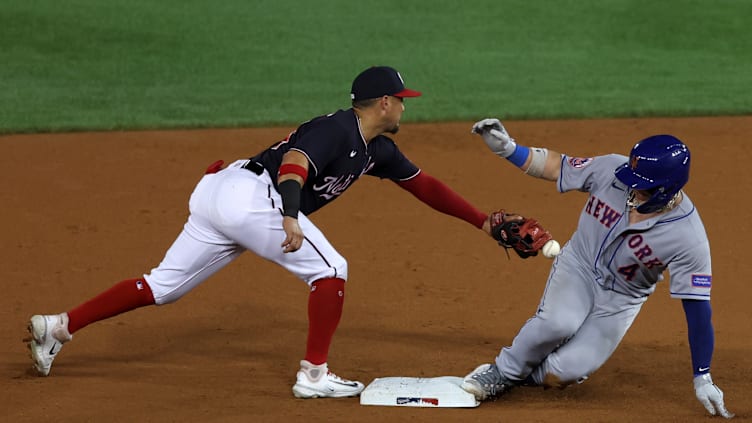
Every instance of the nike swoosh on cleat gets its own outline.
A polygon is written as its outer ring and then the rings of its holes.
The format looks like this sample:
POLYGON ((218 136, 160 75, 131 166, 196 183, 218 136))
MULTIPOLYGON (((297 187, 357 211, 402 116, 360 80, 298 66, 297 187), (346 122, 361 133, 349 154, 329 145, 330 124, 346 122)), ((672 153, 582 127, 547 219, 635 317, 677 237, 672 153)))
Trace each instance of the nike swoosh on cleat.
POLYGON ((353 387, 357 387, 358 385, 357 383, 353 382, 348 382, 350 383, 344 382, 340 382, 334 381, 332 382, 343 386, 353 387))
POLYGON ((49 355, 54 355, 59 351, 59 347, 56 352, 55 348, 59 346, 60 344, 56 342, 53 345, 49 351, 49 355))

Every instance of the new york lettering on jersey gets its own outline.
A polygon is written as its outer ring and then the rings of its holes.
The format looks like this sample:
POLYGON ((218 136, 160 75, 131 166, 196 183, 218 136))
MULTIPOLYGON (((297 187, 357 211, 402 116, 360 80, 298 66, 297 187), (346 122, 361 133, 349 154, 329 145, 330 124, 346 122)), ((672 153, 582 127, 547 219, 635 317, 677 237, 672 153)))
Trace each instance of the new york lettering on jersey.
POLYGON ((592 194, 585 207, 585 212, 596 219, 607 228, 611 228, 613 224, 621 218, 622 214, 608 205, 605 201, 601 200, 592 194))
MULTIPOLYGON (((654 289, 653 285, 659 280, 666 267, 663 260, 657 256, 649 241, 654 233, 646 232, 653 223, 643 222, 637 225, 630 225, 625 214, 624 205, 626 201, 627 191, 616 179, 608 184, 599 174, 611 166, 596 166, 595 176, 601 183, 591 186, 590 196, 582 211, 583 219, 591 222, 584 225, 595 238, 600 247, 595 256, 595 278, 601 286, 626 294, 640 296, 648 295, 654 289)), ((584 169, 594 163, 600 164, 601 160, 589 160, 580 166, 571 165, 575 169, 584 169)))

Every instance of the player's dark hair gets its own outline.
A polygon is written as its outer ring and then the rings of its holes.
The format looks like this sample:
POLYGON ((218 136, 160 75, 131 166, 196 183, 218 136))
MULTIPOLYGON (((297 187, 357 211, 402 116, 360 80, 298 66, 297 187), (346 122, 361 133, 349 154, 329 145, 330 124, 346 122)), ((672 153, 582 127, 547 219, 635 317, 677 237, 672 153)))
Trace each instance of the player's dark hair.
POLYGON ((379 101, 381 97, 376 97, 378 98, 373 98, 360 100, 352 101, 352 107, 358 109, 362 109, 370 107, 379 101))

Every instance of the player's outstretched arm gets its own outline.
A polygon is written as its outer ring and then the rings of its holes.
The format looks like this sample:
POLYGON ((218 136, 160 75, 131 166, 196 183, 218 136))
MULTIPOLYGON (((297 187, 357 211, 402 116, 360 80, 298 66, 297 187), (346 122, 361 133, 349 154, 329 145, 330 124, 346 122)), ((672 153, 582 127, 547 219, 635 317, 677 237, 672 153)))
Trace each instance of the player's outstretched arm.
POLYGON ((463 220, 484 231, 490 235, 490 230, 487 224, 488 216, 476 208, 459 194, 453 190, 443 182, 421 170, 416 176, 408 180, 393 181, 399 186, 412 194, 421 201, 436 210, 445 214, 453 216, 463 220))
POLYGON ((731 418, 735 416, 725 408, 724 392, 714 383, 710 374, 710 364, 714 347, 714 332, 711 320, 712 311, 709 301, 699 300, 690 300, 684 299, 682 302, 687 322, 689 341, 694 372, 694 377, 693 381, 696 397, 711 415, 719 415, 725 418, 731 418))
POLYGON ((561 163, 561 154, 545 148, 529 147, 518 144, 508 133, 501 122, 493 117, 478 121, 473 125, 472 132, 481 136, 488 147, 493 153, 513 163, 528 175, 551 181, 556 181, 560 173, 561 163))

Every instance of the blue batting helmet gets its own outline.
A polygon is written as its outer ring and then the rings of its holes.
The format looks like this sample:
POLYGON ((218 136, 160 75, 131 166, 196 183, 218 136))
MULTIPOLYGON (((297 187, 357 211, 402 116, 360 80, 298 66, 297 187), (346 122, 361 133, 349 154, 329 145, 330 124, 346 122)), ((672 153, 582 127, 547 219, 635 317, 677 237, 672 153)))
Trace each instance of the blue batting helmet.
POLYGON ((647 201, 636 208, 639 213, 649 213, 657 211, 666 206, 673 197, 679 192, 689 179, 690 157, 689 148, 681 141, 672 135, 656 135, 644 139, 635 144, 630 153, 629 161, 616 169, 615 174, 618 179, 632 189, 648 191, 652 194, 647 201))

